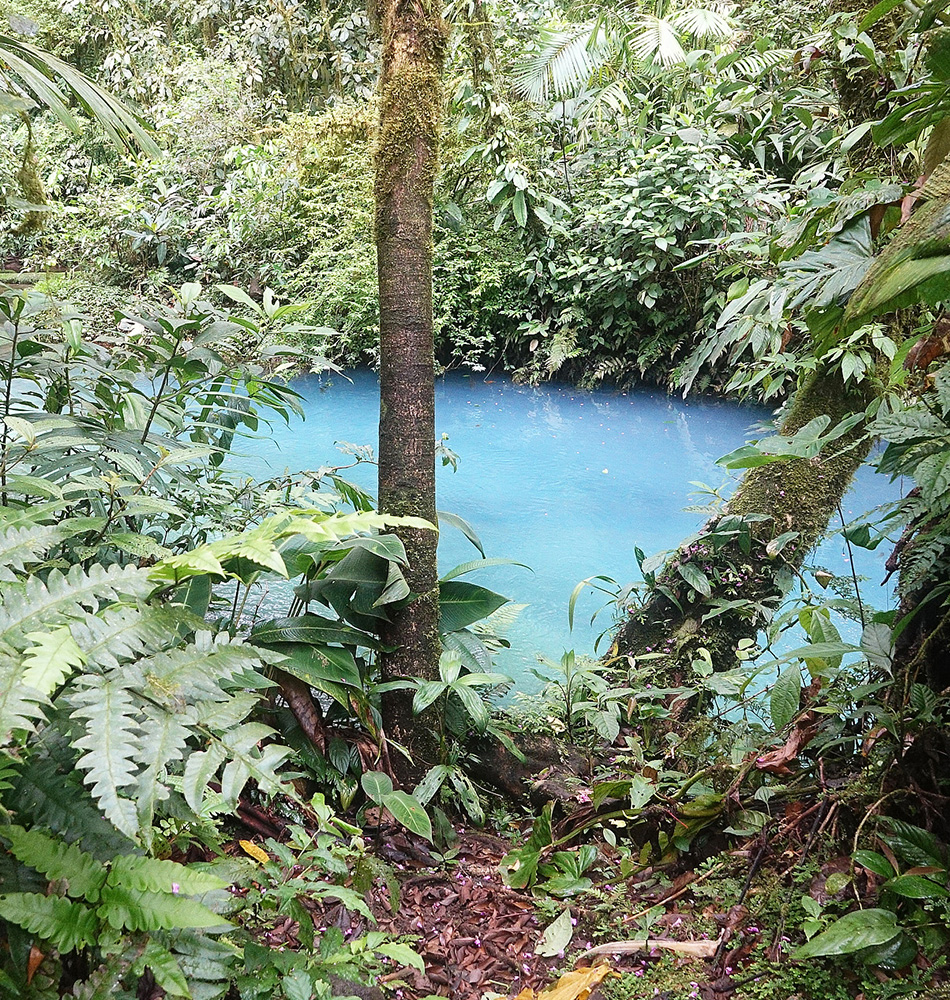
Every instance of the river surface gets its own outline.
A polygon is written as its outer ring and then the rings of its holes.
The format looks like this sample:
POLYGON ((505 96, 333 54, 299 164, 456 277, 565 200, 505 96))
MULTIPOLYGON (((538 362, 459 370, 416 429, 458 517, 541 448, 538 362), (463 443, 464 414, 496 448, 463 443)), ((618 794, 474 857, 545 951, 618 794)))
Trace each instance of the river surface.
MULTIPOLYGON (((573 631, 568 628, 568 601, 577 581, 602 574, 625 584, 639 578, 633 547, 649 554, 674 547, 703 523, 706 515, 683 508, 702 501, 694 482, 728 490, 728 475, 715 460, 745 442, 757 423, 772 416, 769 410, 719 400, 674 398, 651 390, 585 392, 567 385, 519 386, 502 376, 452 374, 437 381, 437 437, 448 434, 447 445, 459 456, 458 469, 438 468, 438 509, 456 513, 471 523, 489 555, 506 557, 531 566, 531 571, 512 566, 490 568, 463 578, 496 590, 524 607, 507 633, 513 647, 498 654, 497 666, 515 678, 522 691, 538 686, 529 669, 538 666, 538 655, 558 660, 566 649, 592 654, 595 638, 611 623, 609 608, 591 626, 590 617, 607 599, 591 592, 579 601, 573 631)), ((256 478, 347 463, 336 442, 376 446, 379 395, 377 377, 371 370, 301 378, 292 384, 304 397, 305 421, 294 420, 289 427, 276 422, 267 435, 237 442, 231 466, 256 478)), ((864 468, 843 506, 848 519, 896 495, 896 487, 864 468)), ((889 549, 885 544, 872 553, 857 549, 858 573, 869 579, 861 588, 868 603, 887 608, 889 597, 880 586, 889 549)), ((440 571, 480 557, 460 531, 444 526, 439 540, 440 571)), ((839 537, 826 541, 812 561, 840 574, 851 572, 839 537)), ((286 614, 287 592, 278 587, 270 593, 261 610, 267 617, 286 614)), ((342 475, 375 494, 375 466, 362 465, 342 475)))

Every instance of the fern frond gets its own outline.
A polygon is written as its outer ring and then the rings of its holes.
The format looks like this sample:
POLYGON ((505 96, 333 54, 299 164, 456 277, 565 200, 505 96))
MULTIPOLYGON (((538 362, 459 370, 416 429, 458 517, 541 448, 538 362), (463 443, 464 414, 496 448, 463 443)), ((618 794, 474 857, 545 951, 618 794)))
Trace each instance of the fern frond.
POLYGON ((136 709, 129 692, 118 680, 86 675, 83 679, 83 688, 72 696, 72 703, 78 706, 71 716, 87 721, 87 734, 74 742, 75 747, 86 751, 76 765, 87 773, 85 779, 105 816, 119 831, 134 839, 139 832, 135 804, 122 792, 135 782, 137 740, 135 717, 136 709))
POLYGON ((22 682, 22 664, 19 657, 5 651, 0 651, 0 744, 6 744, 14 730, 34 731, 37 721, 46 718, 40 704, 46 701, 40 692, 26 687, 22 682))
POLYGON ((146 892, 196 895, 226 888, 228 883, 213 874, 167 860, 159 860, 132 855, 124 855, 114 859, 109 876, 109 884, 146 892))
POLYGON ((108 874, 106 867, 80 848, 49 836, 37 830, 27 830, 17 825, 8 825, 0 829, 0 836, 10 843, 10 850, 19 861, 44 875, 50 880, 65 880, 68 884, 67 894, 94 903, 98 901, 100 891, 108 874))
POLYGON ((33 576, 23 583, 12 584, 3 588, 0 612, 0 640, 18 644, 22 642, 22 635, 27 629, 56 621, 82 607, 95 611, 103 601, 110 602, 124 597, 145 598, 154 588, 148 580, 146 571, 133 567, 104 567, 95 563, 88 572, 75 564, 64 574, 55 570, 44 580, 38 576, 33 576))
POLYGON ((141 976, 147 967, 152 973, 156 983, 164 992, 166 996, 192 997, 187 981, 177 960, 172 953, 152 937, 148 942, 140 958, 133 968, 134 972, 141 976))
POLYGON ((169 763, 183 760, 184 752, 192 732, 180 723, 175 714, 148 706, 145 710, 146 717, 141 726, 141 737, 136 753, 136 759, 145 766, 137 779, 136 798, 140 828, 147 837, 151 834, 151 826, 157 804, 168 797, 169 791, 164 781, 169 763))
POLYGON ((210 782, 227 756, 225 748, 217 743, 212 743, 208 750, 191 753, 186 762, 182 783, 182 792, 189 807, 199 816, 203 811, 204 799, 210 782))
POLYGON ((0 896, 0 918, 24 928, 42 939, 51 942, 60 953, 67 953, 94 945, 97 940, 98 921, 95 910, 78 903, 56 896, 47 896, 36 893, 10 893, 0 896))
POLYGON ((195 900, 175 895, 135 889, 122 885, 107 885, 103 888, 98 915, 116 930, 149 931, 178 928, 205 928, 230 926, 230 922, 226 920, 195 900))
POLYGON ((23 661, 24 672, 21 683, 40 692, 44 697, 48 697, 77 669, 86 661, 83 653, 73 638, 69 628, 65 626, 52 631, 26 633, 25 638, 33 643, 26 651, 23 661))
MULTIPOLYGON (((291 752, 287 747, 272 742, 258 749, 259 742, 274 732, 270 728, 259 723, 246 723, 236 729, 225 732, 219 738, 233 761, 240 761, 247 773, 247 777, 253 777, 261 790, 268 794, 277 794, 284 789, 284 784, 276 772, 291 752)), ((240 793, 243 784, 234 792, 238 774, 243 774, 243 770, 232 776, 232 790, 234 802, 240 793)))
POLYGON ((26 566, 41 560, 51 548, 65 537, 63 526, 59 524, 35 524, 17 528, 6 528, 0 535, 0 581, 9 582, 16 580, 18 574, 25 572, 26 566))
POLYGON ((220 685, 229 681, 238 681, 247 671, 259 668, 260 660, 258 653, 253 647, 224 635, 212 637, 210 633, 205 632, 197 634, 194 642, 183 648, 173 649, 142 661, 139 665, 149 684, 149 694, 167 704, 181 706, 198 700, 225 700, 228 696, 220 685))
POLYGON ((182 609, 147 605, 136 607, 118 607, 104 609, 94 616, 89 615, 71 625, 72 635, 90 663, 94 663, 102 670, 118 669, 119 664, 139 657, 152 655, 165 649, 178 638, 178 631, 183 625, 191 630, 201 621, 182 609))

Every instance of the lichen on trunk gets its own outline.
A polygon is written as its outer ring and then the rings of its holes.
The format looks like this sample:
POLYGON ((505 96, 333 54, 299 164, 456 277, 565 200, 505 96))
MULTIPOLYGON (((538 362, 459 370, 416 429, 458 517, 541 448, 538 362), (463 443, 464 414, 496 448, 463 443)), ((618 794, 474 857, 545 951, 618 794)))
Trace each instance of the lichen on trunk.
MULTIPOLYGON (((443 104, 441 79, 449 31, 434 0, 383 0, 378 9, 383 44, 375 166, 376 230, 380 315, 379 505, 384 513, 422 517, 435 524, 435 424, 432 301, 432 205, 443 104)), ((408 560, 406 579, 416 599, 392 615, 381 636, 396 651, 380 654, 383 679, 408 676, 437 678, 440 651, 436 530, 400 529, 408 560)), ((418 769, 433 761, 436 748, 433 727, 416 724, 411 712, 411 692, 390 692, 383 704, 384 723, 390 736, 411 749, 418 769)))

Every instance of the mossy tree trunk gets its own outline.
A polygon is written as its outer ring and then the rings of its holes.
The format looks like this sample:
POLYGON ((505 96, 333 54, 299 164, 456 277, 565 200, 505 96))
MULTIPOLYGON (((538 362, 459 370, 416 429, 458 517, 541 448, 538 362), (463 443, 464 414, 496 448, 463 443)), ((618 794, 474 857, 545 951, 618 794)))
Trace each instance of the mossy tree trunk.
MULTIPOLYGON (((384 513, 422 517, 436 525, 434 364, 432 310, 432 202, 443 100, 441 80, 448 34, 437 0, 381 0, 378 11, 383 43, 375 175, 376 225, 380 318, 379 505, 384 513)), ((416 599, 392 615, 382 639, 397 650, 380 656, 383 679, 409 676, 437 678, 440 652, 436 530, 403 529, 399 531, 408 555, 407 581, 416 599)), ((391 737, 412 751, 415 772, 433 762, 436 745, 432 726, 413 724, 410 692, 391 692, 383 703, 384 724, 391 737)))
MULTIPOLYGON (((723 514, 710 519, 695 542, 679 550, 657 577, 657 583, 675 597, 679 605, 657 589, 642 607, 632 612, 618 631, 614 652, 620 656, 660 652, 667 655, 659 664, 665 680, 676 681, 688 677, 688 668, 699 647, 709 650, 715 670, 727 670, 736 665, 736 649, 740 639, 754 639, 764 622, 763 615, 781 600, 806 556, 823 534, 870 447, 862 424, 829 444, 818 458, 790 460, 749 469, 723 514), (752 521, 746 545, 737 536, 718 548, 712 537, 732 515, 764 518, 752 521), (690 563, 711 582, 711 593, 705 597, 689 586, 679 568, 690 563), (767 544, 787 532, 798 534, 771 558, 767 544), (716 600, 744 602, 703 622, 716 600)), ((839 370, 812 374, 800 385, 781 427, 782 435, 792 435, 817 416, 828 415, 833 428, 841 419, 866 408, 873 388, 845 388, 839 370)))

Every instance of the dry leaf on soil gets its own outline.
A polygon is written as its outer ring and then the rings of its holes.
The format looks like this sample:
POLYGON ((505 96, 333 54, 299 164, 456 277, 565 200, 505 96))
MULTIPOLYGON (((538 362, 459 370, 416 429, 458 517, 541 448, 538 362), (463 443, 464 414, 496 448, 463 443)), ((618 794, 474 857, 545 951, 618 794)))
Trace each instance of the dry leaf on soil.
POLYGON ((529 986, 518 994, 515 1000, 587 1000, 593 988, 608 975, 617 975, 606 963, 566 973, 555 983, 538 994, 529 986))

